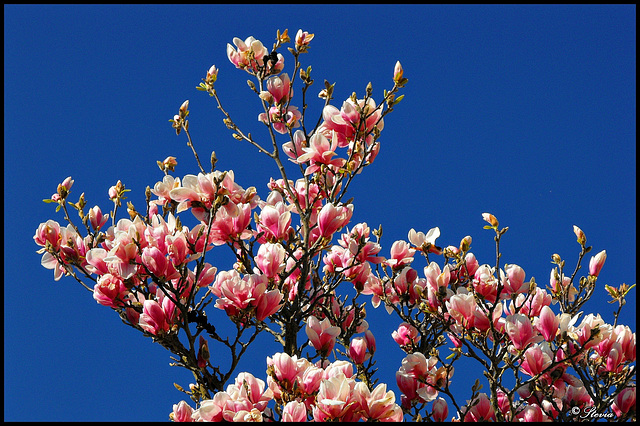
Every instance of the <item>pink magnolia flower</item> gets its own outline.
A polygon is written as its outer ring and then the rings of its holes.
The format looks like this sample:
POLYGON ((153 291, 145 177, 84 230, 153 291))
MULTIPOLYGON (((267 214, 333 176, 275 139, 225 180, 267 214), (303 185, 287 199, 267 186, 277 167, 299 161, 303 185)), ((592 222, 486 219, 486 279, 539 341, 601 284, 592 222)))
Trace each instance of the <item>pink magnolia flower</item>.
POLYGON ((309 34, 309 33, 305 31, 303 33, 302 29, 299 29, 295 37, 295 45, 297 50, 301 50, 301 47, 305 47, 309 45, 310 41, 314 38, 314 34, 309 34))
POLYGON ((331 159, 337 155, 335 151, 338 145, 337 133, 331 133, 331 143, 323 133, 316 133, 309 138, 309 147, 302 147, 303 154, 299 156, 296 161, 300 164, 311 162, 304 174, 307 176, 321 169, 322 165, 326 166, 333 170, 334 172, 344 164, 345 160, 341 158, 331 159))
POLYGON ((279 310, 281 306, 280 302, 283 296, 277 289, 266 291, 268 284, 268 276, 252 274, 241 278, 235 270, 230 271, 223 271, 218 274, 211 288, 213 294, 219 297, 214 306, 220 309, 224 309, 228 316, 234 317, 239 315, 250 307, 255 307, 254 311, 257 319, 261 321, 279 310))
POLYGON ((251 220, 251 205, 247 203, 240 203, 229 209, 225 208, 219 209, 216 213, 214 220, 211 227, 210 240, 214 245, 220 245, 240 239, 247 239, 251 237, 252 233, 248 228, 251 220))
POLYGON ((365 338, 367 346, 368 352, 372 355, 375 353, 376 349, 376 342, 375 338, 373 334, 370 330, 366 330, 365 333, 365 338))
POLYGON ((535 376, 543 371, 552 364, 553 353, 546 342, 542 344, 536 344, 530 347, 525 351, 520 369, 531 377, 535 376))
MULTIPOLYGON (((283 294, 276 289, 265 291, 260 287, 258 287, 257 292, 263 291, 256 300, 255 304, 256 310, 255 314, 258 321, 264 321, 268 317, 276 313, 282 306, 283 294)), ((264 287, 264 284, 260 285, 264 287)))
POLYGON ((403 69, 401 64, 400 61, 397 61, 394 67, 393 80, 394 82, 398 83, 403 77, 403 69))
POLYGON ((282 422, 307 422, 307 410, 306 406, 303 402, 295 401, 287 402, 283 408, 282 417, 282 422))
POLYGON ((157 247, 148 246, 143 249, 141 258, 143 263, 151 273, 160 278, 165 278, 169 280, 179 277, 179 274, 171 263, 157 247))
POLYGON ((177 178, 170 175, 165 175, 162 181, 157 182, 151 190, 152 194, 156 195, 159 199, 151 201, 155 205, 164 206, 168 207, 170 205, 171 201, 170 191, 181 186, 180 178, 177 178))
MULTIPOLYGON (((471 408, 465 415, 464 421, 485 421, 489 420, 496 421, 495 413, 492 407, 489 399, 485 393, 480 393, 473 402, 475 403, 471 408)), ((472 401, 469 401, 470 406, 472 401)))
POLYGON ((316 398, 316 404, 312 409, 314 421, 321 422, 329 420, 340 419, 344 421, 357 421, 360 417, 357 413, 358 406, 353 394, 353 389, 355 386, 355 380, 347 378, 344 374, 340 373, 338 375, 322 381, 316 398))
POLYGON ((448 416, 448 408, 447 401, 440 397, 433 402, 432 411, 432 417, 434 421, 438 422, 442 422, 446 421, 446 417, 448 416))
POLYGON ((129 292, 121 279, 108 273, 98 277, 98 281, 94 287, 93 297, 99 304, 116 309, 115 308, 124 306, 126 298, 129 292))
POLYGON ((359 382, 355 384, 354 392, 354 396, 367 420, 382 421, 402 421, 403 415, 402 409, 395 403, 395 395, 393 391, 386 391, 386 384, 380 384, 371 392, 365 383, 359 382))
POLYGON ((509 306, 508 313, 515 313, 515 308, 520 307, 520 313, 528 316, 532 318, 539 316, 541 311, 544 306, 548 306, 552 303, 552 299, 551 295, 547 293, 547 291, 539 287, 536 287, 535 291, 529 295, 519 294, 514 301, 509 302, 509 306))
POLYGON ((409 242, 415 246, 417 250, 423 251, 426 250, 432 253, 437 254, 441 254, 441 249, 437 247, 435 243, 436 239, 440 236, 440 230, 438 226, 429 230, 426 235, 421 232, 417 232, 412 228, 409 232, 408 236, 409 242))
POLYGON ((236 37, 233 38, 233 42, 237 48, 237 51, 231 44, 227 44, 227 54, 228 58, 237 68, 246 70, 253 73, 257 72, 257 66, 264 66, 263 57, 270 53, 258 39, 257 41, 252 35, 244 41, 236 37))
POLYGON ((386 263, 393 268, 399 268, 406 265, 410 264, 413 260, 415 250, 411 248, 407 242, 400 240, 394 242, 390 250, 391 258, 387 259, 386 263))
POLYGON ((504 286, 503 290, 503 294, 510 297, 513 294, 518 294, 527 292, 529 288, 529 282, 525 283, 524 280, 526 275, 524 270, 519 266, 514 264, 510 264, 505 267, 505 271, 508 278, 507 280, 502 280, 504 286))
POLYGON ((155 335, 168 332, 170 329, 170 325, 167 314, 163 306, 155 300, 145 300, 143 304, 143 312, 140 316, 139 322, 139 326, 151 334, 155 335))
POLYGON ((382 113, 381 109, 376 107, 375 101, 370 97, 366 102, 362 99, 355 102, 351 99, 347 99, 343 104, 340 110, 332 105, 325 106, 323 110, 323 122, 318 130, 327 137, 331 137, 335 131, 338 147, 346 147, 352 142, 356 140, 363 140, 369 147, 373 141, 373 131, 376 127, 380 132, 384 126, 384 121, 381 117, 382 113))
POLYGON ((611 407, 615 414, 620 417, 630 412, 635 413, 636 409, 636 387, 635 386, 631 387, 628 387, 622 390, 616 397, 614 402, 611 407))
POLYGON ((415 347, 420 340, 419 331, 413 326, 408 323, 402 322, 396 331, 392 332, 392 338, 402 347, 415 347))
POLYGON ((264 232, 263 239, 269 240, 270 242, 281 241, 287 238, 287 236, 291 223, 291 214, 284 202, 279 201, 274 205, 270 205, 268 204, 263 207, 259 217, 259 222, 257 225, 257 232, 264 232))
POLYGON ((542 341, 542 336, 533 327, 529 318, 526 315, 518 314, 506 316, 505 330, 511 341, 515 349, 520 350, 524 350, 528 345, 542 341))
POLYGON ((175 422, 193 422, 192 415, 194 410, 183 400, 178 404, 174 404, 172 413, 170 415, 171 419, 175 422))
POLYGON ((273 368, 273 372, 278 381, 282 382, 286 381, 290 383, 294 382, 299 372, 298 369, 298 359, 296 355, 290 356, 285 353, 276 353, 271 357, 267 357, 267 365, 273 368))
POLYGON ((361 365, 371 357, 371 353, 367 353, 367 340, 363 337, 356 337, 351 340, 348 350, 349 357, 358 365, 361 365))
POLYGON ((217 392, 212 399, 202 401, 199 408, 193 411, 192 415, 193 421, 201 421, 218 422, 223 421, 224 411, 228 401, 232 401, 230 396, 227 392, 221 391, 223 392, 217 392))
POLYGON ((488 265, 481 265, 476 271, 472 282, 475 292, 480 295, 486 300, 491 303, 495 303, 497 296, 498 281, 494 275, 494 268, 492 268, 488 265))
POLYGON ((598 276, 605 262, 607 256, 605 249, 594 256, 590 259, 589 268, 589 274, 596 277, 598 276))
POLYGON ((258 409, 261 413, 266 408, 268 403, 273 399, 273 392, 266 386, 264 381, 255 377, 251 373, 243 372, 238 374, 234 383, 227 386, 226 392, 230 395, 232 400, 240 401, 244 400, 248 400, 251 405, 248 409, 244 405, 243 409, 250 411, 254 408, 258 409))
POLYGON ((336 338, 340 333, 341 331, 340 327, 332 326, 328 318, 326 318, 320 321, 314 316, 310 316, 307 321, 307 324, 305 328, 306 333, 313 347, 320 352, 326 355, 332 350, 335 344, 336 338))
POLYGON ((540 312, 539 317, 534 318, 535 327, 542 335, 544 339, 548 342, 554 340, 558 330, 560 322, 560 320, 551 309, 549 306, 543 306, 540 312))
POLYGON ((272 76, 268 78, 266 82, 266 86, 268 91, 272 96, 276 104, 286 104, 290 100, 293 95, 293 88, 292 90, 290 79, 287 73, 285 73, 280 76, 272 76))
POLYGON ((289 130, 300 126, 299 120, 302 118, 302 115, 296 106, 289 105, 286 110, 277 106, 273 106, 269 108, 268 113, 262 113, 258 115, 258 120, 268 125, 273 125, 273 129, 280 134, 287 134, 289 130))
POLYGON ((517 414, 516 418, 521 421, 528 422, 541 422, 550 420, 544 413, 539 405, 535 404, 530 404, 532 405, 527 405, 517 414))
POLYGON ((255 262, 261 272, 269 278, 274 278, 284 269, 286 252, 284 248, 278 243, 266 243, 261 245, 255 258, 255 262))
POLYGON ((337 231, 348 224, 353 213, 353 205, 335 207, 332 203, 327 203, 320 211, 318 215, 318 227, 323 237, 329 238, 337 231))
MULTIPOLYGON (((33 238, 36 244, 40 246, 45 247, 48 242, 54 250, 60 247, 60 238, 61 230, 60 226, 58 222, 52 220, 48 220, 47 222, 40 224, 33 238)), ((42 249, 37 252, 40 253, 44 252, 44 249, 42 249)))
POLYGON ((301 130, 296 130, 296 132, 294 133, 292 141, 287 142, 282 145, 283 150, 288 157, 290 161, 296 163, 299 156, 303 154, 303 148, 307 146, 306 141, 305 133, 301 130))
POLYGON ((449 300, 445 302, 449 314, 455 319, 457 323, 461 324, 463 327, 468 328, 473 326, 473 321, 476 304, 473 294, 460 292, 460 289, 458 294, 452 296, 449 300))
POLYGON ((110 215, 108 214, 103 215, 101 210, 99 206, 95 206, 89 210, 88 214, 89 218, 89 222, 94 230, 99 230, 107 221, 110 215))

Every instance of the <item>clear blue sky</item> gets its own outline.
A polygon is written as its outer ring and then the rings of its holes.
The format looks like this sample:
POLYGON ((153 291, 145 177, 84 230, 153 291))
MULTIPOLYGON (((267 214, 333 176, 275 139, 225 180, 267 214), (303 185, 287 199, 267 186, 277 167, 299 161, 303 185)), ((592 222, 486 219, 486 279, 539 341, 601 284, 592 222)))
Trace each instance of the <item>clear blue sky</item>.
MULTIPOLYGON (((636 283, 636 5, 592 6, 346 6, 338 5, 96 6, 4 5, 4 193, 5 207, 4 330, 5 420, 167 420, 173 404, 184 398, 171 384, 189 384, 190 374, 168 366, 170 353, 123 324, 111 310, 100 306, 72 278, 54 282, 52 271, 42 268, 32 237, 38 225, 50 218, 64 222, 53 206, 42 203, 65 177, 73 176, 72 202, 84 191, 90 206, 98 204, 108 212, 107 189, 120 178, 131 190, 129 200, 142 207, 144 189, 163 177, 155 162, 173 154, 178 160, 177 176, 197 172, 197 166, 183 136, 176 136, 168 121, 184 100, 190 99, 190 127, 201 158, 216 150, 221 170, 233 169, 241 186, 256 186, 261 196, 267 196, 266 181, 278 171, 252 147, 232 139, 212 98, 194 89, 212 63, 221 68, 217 88, 223 102, 239 125, 258 135, 258 103, 246 85, 247 74, 235 69, 226 58, 226 43, 252 35, 271 47, 277 28, 294 34, 299 28, 316 34, 304 63, 313 67, 310 111, 318 115, 321 101, 315 97, 325 79, 336 84, 336 107, 355 90, 361 97, 370 80, 377 100, 391 85, 393 66, 400 59, 409 82, 404 100, 385 121, 380 156, 350 188, 355 204, 354 221, 384 226, 383 255, 396 239, 406 239, 408 230, 441 227, 440 245, 458 244, 465 235, 473 236, 472 250, 481 263, 495 263, 492 233, 483 229, 482 212, 492 212, 509 231, 502 240, 503 262, 518 264, 540 284, 548 284, 551 254, 558 253, 573 267, 579 250, 571 226, 580 225, 595 253, 606 248, 608 256, 590 308, 612 323, 613 306, 606 303, 604 284, 636 283)), ((378 340, 379 379, 396 391, 395 376, 403 354, 389 335, 400 321, 370 307, 368 320, 378 340)), ((266 353, 258 350, 243 360, 242 368, 265 380, 266 353)), ((457 369, 453 382, 463 385, 475 378, 477 368, 457 369)), ((635 292, 621 320, 635 329, 635 292)), ((218 269, 232 268, 222 254, 218 269)), ((261 345, 277 350, 266 336, 261 345)))

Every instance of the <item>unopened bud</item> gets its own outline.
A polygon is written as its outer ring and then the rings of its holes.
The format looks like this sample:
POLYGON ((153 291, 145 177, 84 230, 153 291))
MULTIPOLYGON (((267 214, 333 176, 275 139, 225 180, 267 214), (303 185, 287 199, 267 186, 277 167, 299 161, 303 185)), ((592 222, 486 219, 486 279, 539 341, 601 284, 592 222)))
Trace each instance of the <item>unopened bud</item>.
POLYGON ((403 69, 401 65, 400 61, 397 61, 395 65, 394 70, 393 80, 396 84, 397 83, 403 78, 403 69))
POLYGON ((189 100, 185 100, 187 101, 184 101, 179 110, 179 117, 181 118, 185 118, 188 114, 188 112, 189 100))
POLYGON ((484 220, 489 223, 492 227, 498 227, 499 223, 495 216, 489 213, 483 213, 482 216, 483 220, 484 220))
POLYGON ((260 99, 261 99, 269 104, 273 104, 274 100, 274 98, 272 94, 270 92, 266 91, 261 91, 259 94, 260 99))
POLYGON ((460 251, 465 252, 466 252, 469 250, 472 240, 471 236, 466 236, 461 240, 460 247, 460 251))
POLYGON ((586 243, 586 237, 584 233, 578 226, 574 225, 573 228, 575 234, 577 238, 578 243, 582 246, 584 246, 586 243))
POLYGON ((208 71, 207 72, 207 81, 213 83, 217 80, 218 70, 215 65, 212 65, 208 71))

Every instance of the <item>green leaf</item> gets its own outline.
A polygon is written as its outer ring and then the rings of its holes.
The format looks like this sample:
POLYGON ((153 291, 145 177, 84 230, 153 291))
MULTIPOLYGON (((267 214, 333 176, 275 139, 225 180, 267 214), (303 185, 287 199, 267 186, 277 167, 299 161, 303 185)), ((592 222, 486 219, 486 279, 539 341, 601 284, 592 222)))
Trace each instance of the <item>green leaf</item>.
POLYGON ((43 199, 42 201, 46 203, 51 203, 54 201, 51 199, 43 199))

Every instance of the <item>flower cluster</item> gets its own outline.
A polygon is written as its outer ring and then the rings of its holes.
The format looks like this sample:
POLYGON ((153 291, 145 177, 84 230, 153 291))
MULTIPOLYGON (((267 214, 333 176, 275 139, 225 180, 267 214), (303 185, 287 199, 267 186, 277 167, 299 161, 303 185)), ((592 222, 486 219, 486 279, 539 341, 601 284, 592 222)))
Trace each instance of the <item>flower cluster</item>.
POLYGON ((313 421, 402 421, 403 412, 396 403, 393 391, 387 391, 385 384, 380 384, 371 391, 366 384, 357 380, 351 363, 343 361, 313 363, 306 359, 277 352, 273 357, 267 357, 267 385, 261 380, 248 373, 241 373, 231 385, 224 391, 216 393, 213 399, 202 401, 198 409, 192 409, 184 400, 175 405, 171 416, 176 421, 251 421, 274 420, 274 412, 266 407, 272 399, 276 402, 282 421, 307 421, 310 414, 313 421))
MULTIPOLYGON (((626 325, 608 323, 598 314, 583 315, 582 308, 593 294, 607 257, 604 250, 589 259, 587 276, 576 277, 582 260, 590 251, 583 230, 573 226, 581 251, 575 274, 565 274, 565 261, 554 253, 548 287, 542 288, 517 264, 501 264, 499 249, 494 263, 480 263, 471 249, 472 239, 466 235, 457 245, 437 246, 440 230, 437 226, 424 233, 411 228, 406 238, 392 242, 387 257, 381 242, 382 228, 370 229, 366 222, 352 223, 354 203, 344 197, 353 179, 377 158, 385 117, 403 97, 395 95, 407 82, 400 61, 394 65, 392 89, 376 104, 370 84, 361 98, 354 94, 338 108, 330 104, 334 88, 328 82, 318 96, 326 102, 314 128, 304 121, 306 92, 312 84, 311 68, 302 69, 300 55, 309 51, 314 35, 300 29, 294 38, 293 73, 284 73, 284 56, 276 51, 291 40, 286 30, 278 34, 271 52, 255 37, 235 38, 226 48, 230 62, 256 79, 248 82, 262 108, 257 117, 267 129, 271 144, 268 149, 234 123, 214 89, 220 70, 212 65, 199 88, 214 97, 234 138, 251 143, 277 164, 280 176, 269 180, 265 199, 254 186, 245 189, 235 181, 235 172, 214 170, 217 158, 212 152, 210 173, 204 172, 189 132, 189 100, 170 121, 177 134, 185 132, 201 172, 173 177, 178 161, 172 155, 156 163, 165 176, 146 191, 146 215, 127 204, 128 219, 115 219, 128 190, 120 180, 106 192, 115 209, 106 215, 97 205, 87 210, 83 193, 76 204, 68 200, 74 180, 68 176, 46 202, 58 204, 70 225, 49 220, 39 225, 34 236, 43 267, 53 269, 55 281, 69 274, 93 293, 94 301, 117 312, 122 320, 177 355, 174 365, 188 369, 196 378, 187 391, 176 384, 196 405, 181 401, 169 415, 175 421, 401 421, 405 417, 438 421, 528 421, 571 420, 572 413, 592 407, 623 420, 635 419, 636 334, 626 325), (401 400, 375 377, 376 339, 366 319, 366 296, 375 309, 382 305, 397 321, 396 329, 384 339, 395 342, 405 354, 395 374, 401 400), (262 332, 269 333, 284 349, 267 358, 266 382, 247 372, 234 371, 251 344, 262 332), (450 388, 459 361, 478 362, 492 386, 489 393, 482 393, 478 381, 465 405, 457 401, 450 388), (232 250, 233 264, 219 270, 206 261, 209 251, 222 246, 232 250), (232 332, 208 321, 206 307, 230 321, 232 332), (69 219, 68 206, 77 209, 86 233, 69 219), (295 80, 300 76, 302 104, 293 105, 295 80), (218 351, 228 351, 231 366, 217 365, 218 351), (287 165, 300 173, 297 180, 289 179, 287 165), (281 152, 291 161, 282 164, 281 152)), ((484 213, 485 229, 494 230, 497 250, 504 232, 494 214, 484 213)), ((621 307, 632 284, 605 288, 621 307)))

